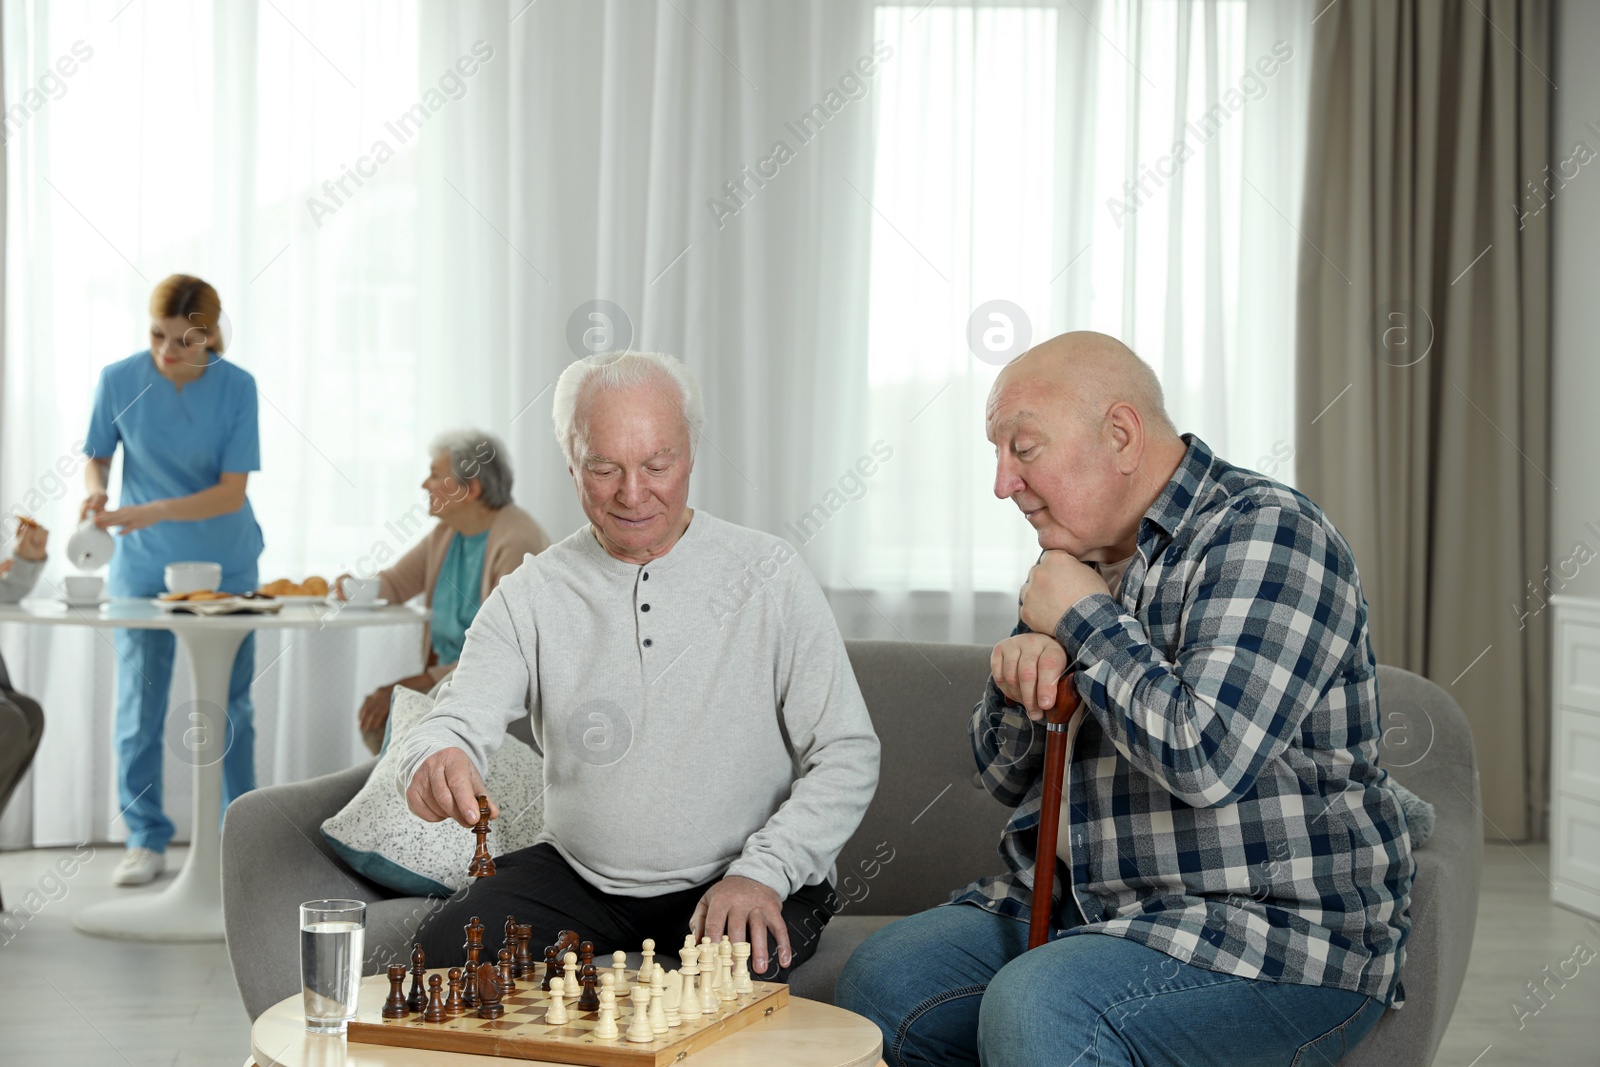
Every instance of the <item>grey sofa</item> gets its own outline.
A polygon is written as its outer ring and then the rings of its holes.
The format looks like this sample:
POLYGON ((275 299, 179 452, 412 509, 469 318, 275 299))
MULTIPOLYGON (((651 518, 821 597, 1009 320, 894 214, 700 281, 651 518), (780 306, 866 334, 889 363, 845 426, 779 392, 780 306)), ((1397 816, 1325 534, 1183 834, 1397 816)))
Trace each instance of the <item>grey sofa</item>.
MULTIPOLYGON (((954 888, 1002 868, 994 846, 1009 812, 979 787, 964 725, 988 675, 988 647, 849 641, 849 654, 883 746, 881 784, 862 825, 838 859, 838 890, 845 908, 827 927, 815 957, 793 973, 791 988, 798 995, 831 1002, 835 979, 849 954, 868 934, 899 916, 940 904, 954 888)), ((1379 688, 1385 724, 1406 746, 1394 776, 1437 807, 1437 824, 1431 839, 1416 855, 1418 871, 1411 907, 1413 923, 1403 977, 1408 997, 1404 1010, 1388 1013, 1347 1063, 1358 1065, 1427 1065, 1439 1044, 1462 986, 1475 928, 1482 856, 1477 768, 1467 721, 1458 706, 1437 685, 1401 669, 1381 666, 1379 688)), ((396 897, 349 871, 318 832, 320 823, 347 803, 368 777, 371 763, 322 778, 256 790, 236 800, 227 814, 223 843, 223 892, 228 947, 246 1009, 252 1019, 299 988, 295 905, 307 899, 342 896, 369 901, 368 972, 408 955, 411 935, 430 905, 428 899, 396 897)))

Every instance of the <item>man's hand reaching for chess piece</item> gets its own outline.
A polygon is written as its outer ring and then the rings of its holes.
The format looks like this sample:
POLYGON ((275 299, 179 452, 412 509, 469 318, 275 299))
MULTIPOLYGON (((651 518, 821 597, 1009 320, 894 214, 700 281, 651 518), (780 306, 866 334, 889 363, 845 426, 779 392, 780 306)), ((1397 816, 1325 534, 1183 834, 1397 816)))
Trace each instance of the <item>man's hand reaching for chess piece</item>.
MULTIPOLYGON (((406 792, 408 805, 413 813, 429 823, 452 819, 471 830, 479 821, 478 795, 486 795, 487 790, 478 771, 463 751, 454 747, 443 749, 429 756, 417 769, 406 792)), ((490 819, 499 818, 498 806, 490 799, 490 819)))
POLYGON ((769 972, 768 931, 776 940, 778 964, 785 968, 790 966, 792 958, 788 927, 782 913, 782 902, 775 890, 758 881, 741 876, 729 875, 712 885, 700 900, 691 919, 691 928, 696 938, 708 936, 715 945, 726 932, 733 941, 749 941, 752 949, 751 967, 754 974, 763 975, 769 972))

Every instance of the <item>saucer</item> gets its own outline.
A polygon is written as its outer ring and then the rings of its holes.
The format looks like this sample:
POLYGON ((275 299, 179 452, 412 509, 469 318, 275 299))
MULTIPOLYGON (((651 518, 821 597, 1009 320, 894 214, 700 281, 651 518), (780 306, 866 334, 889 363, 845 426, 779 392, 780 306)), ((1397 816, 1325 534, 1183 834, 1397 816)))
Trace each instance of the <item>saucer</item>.
POLYGON ((111 598, 102 596, 98 598, 86 600, 74 600, 64 597, 59 598, 59 602, 68 608, 79 609, 98 608, 110 603, 111 598))
POLYGON ((373 601, 359 604, 348 602, 329 601, 330 606, 344 610, 370 610, 388 606, 389 602, 385 599, 379 598, 373 601))

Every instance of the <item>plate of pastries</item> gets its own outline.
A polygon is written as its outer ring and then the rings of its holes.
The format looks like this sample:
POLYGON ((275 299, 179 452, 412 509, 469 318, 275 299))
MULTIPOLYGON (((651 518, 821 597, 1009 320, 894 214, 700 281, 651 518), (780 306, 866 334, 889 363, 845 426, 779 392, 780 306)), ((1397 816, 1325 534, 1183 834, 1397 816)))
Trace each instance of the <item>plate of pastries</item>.
POLYGON ((273 598, 286 603, 311 602, 321 603, 326 601, 330 591, 329 582, 324 578, 313 574, 300 583, 288 578, 282 578, 266 583, 257 589, 255 595, 264 598, 273 598))

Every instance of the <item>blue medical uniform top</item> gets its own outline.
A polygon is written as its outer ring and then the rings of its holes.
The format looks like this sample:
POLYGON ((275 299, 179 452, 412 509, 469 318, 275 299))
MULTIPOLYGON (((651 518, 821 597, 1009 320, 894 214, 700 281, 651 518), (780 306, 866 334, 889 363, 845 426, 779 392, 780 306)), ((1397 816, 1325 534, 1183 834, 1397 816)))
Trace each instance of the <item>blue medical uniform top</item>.
POLYGON ((480 607, 480 593, 485 550, 489 531, 485 530, 476 535, 466 536, 456 533, 450 540, 435 588, 431 608, 431 644, 440 664, 450 664, 459 660, 466 632, 480 607))
MULTIPOLYGON (((156 369, 149 349, 107 366, 98 380, 84 452, 92 458, 110 460, 120 442, 123 452, 119 507, 190 495, 217 485, 223 472, 246 473, 260 470, 256 386, 252 374, 212 352, 203 375, 179 389, 156 369)), ((177 561, 208 561, 222 564, 224 591, 250 591, 258 586, 257 562, 265 543, 248 499, 237 512, 197 521, 167 521, 117 537, 108 589, 112 596, 154 596, 165 590, 163 567, 177 561)))

